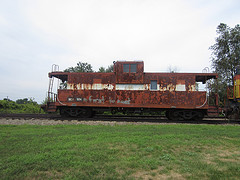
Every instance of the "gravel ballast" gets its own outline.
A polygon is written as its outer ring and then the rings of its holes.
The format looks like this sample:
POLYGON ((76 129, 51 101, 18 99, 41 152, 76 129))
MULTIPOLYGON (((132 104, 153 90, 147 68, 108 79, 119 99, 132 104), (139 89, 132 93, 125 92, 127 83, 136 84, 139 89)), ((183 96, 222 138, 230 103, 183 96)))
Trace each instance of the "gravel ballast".
MULTIPOLYGON (((0 118, 0 125, 23 125, 27 124, 28 125, 71 125, 75 124, 96 125, 111 125, 109 126, 118 125, 128 125, 132 124, 139 125, 159 125, 159 123, 149 122, 127 122, 109 121, 98 121, 80 120, 82 121, 76 120, 60 120, 42 119, 16 119, 0 118)), ((176 123, 172 123, 170 124, 174 124, 176 123)), ((162 122, 161 124, 163 124, 162 122)), ((167 124, 169 124, 168 122, 167 124)))

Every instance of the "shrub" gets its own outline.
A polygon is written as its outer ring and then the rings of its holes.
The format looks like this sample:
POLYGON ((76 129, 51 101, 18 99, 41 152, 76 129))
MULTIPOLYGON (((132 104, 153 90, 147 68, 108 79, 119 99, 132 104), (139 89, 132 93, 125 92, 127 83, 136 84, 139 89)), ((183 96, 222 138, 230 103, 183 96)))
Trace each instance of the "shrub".
MULTIPOLYGON (((28 113, 33 114, 38 113, 42 113, 44 112, 40 109, 40 105, 37 104, 37 103, 30 99, 29 101, 25 101, 25 103, 21 103, 19 104, 13 101, 7 100, 0 100, 0 113, 28 113)), ((22 102, 18 100, 17 100, 17 102, 22 102)))

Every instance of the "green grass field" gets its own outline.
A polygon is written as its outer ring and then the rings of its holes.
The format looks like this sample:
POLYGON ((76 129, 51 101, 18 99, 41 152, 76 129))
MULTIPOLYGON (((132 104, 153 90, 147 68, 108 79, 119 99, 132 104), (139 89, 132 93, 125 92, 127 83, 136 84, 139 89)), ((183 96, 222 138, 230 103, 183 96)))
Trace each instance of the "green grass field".
POLYGON ((48 126, 26 125, 0 125, 0 178, 3 179, 240 179, 240 126, 202 125, 124 125, 108 126, 98 125, 94 126, 86 125, 66 125, 48 126))

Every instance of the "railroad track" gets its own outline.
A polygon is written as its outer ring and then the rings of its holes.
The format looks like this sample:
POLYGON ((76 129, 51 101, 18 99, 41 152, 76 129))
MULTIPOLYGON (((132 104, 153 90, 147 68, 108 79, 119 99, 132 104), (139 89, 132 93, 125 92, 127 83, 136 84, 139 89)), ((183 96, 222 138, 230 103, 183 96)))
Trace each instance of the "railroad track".
POLYGON ((216 117, 208 117, 198 121, 190 120, 168 120, 166 117, 162 116, 152 116, 132 115, 129 116, 125 115, 104 115, 98 114, 91 118, 85 118, 67 117, 69 118, 64 117, 64 118, 57 114, 0 114, 0 119, 9 119, 16 120, 14 119, 29 120, 39 120, 60 121, 87 121, 92 122, 96 121, 111 122, 113 121, 118 122, 134 122, 145 123, 143 122, 152 123, 177 123, 182 124, 180 123, 195 124, 240 124, 240 120, 232 120, 224 118, 216 117))

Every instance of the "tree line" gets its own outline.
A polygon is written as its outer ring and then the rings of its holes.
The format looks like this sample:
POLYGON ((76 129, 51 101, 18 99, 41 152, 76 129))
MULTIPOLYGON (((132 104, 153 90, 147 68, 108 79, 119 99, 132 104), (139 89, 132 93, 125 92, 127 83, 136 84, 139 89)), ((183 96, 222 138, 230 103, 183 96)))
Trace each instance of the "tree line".
MULTIPOLYGON (((94 72, 92 65, 86 62, 79 62, 78 61, 77 66, 73 67, 70 67, 64 70, 64 72, 94 72)), ((109 65, 107 68, 103 67, 103 66, 99 68, 99 70, 97 72, 105 73, 109 72, 113 72, 114 67, 112 66, 114 65, 109 65)))

